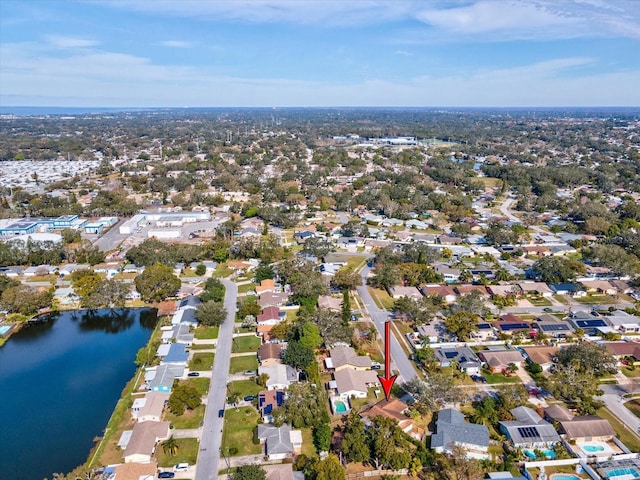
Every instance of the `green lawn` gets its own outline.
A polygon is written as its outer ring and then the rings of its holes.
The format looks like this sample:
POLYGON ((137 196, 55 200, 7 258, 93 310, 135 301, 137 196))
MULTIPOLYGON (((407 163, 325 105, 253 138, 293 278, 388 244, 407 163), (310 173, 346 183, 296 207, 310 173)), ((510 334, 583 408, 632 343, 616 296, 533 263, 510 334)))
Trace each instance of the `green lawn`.
POLYGON ((250 291, 255 291, 256 284, 252 282, 242 285, 238 285, 238 293, 246 293, 250 291))
POLYGON ((640 367, 637 366, 632 370, 627 367, 623 366, 621 367, 620 368, 620 372, 624 374, 626 376, 632 378, 636 377, 640 377, 640 367))
POLYGON ((615 415, 614 415, 606 408, 601 408, 596 412, 598 416, 607 419, 617 434, 617 437, 633 452, 640 452, 640 438, 633 433, 620 422, 615 415))
POLYGON ((549 300, 543 297, 535 296, 527 296, 527 298, 526 298, 532 305, 537 306, 551 306, 552 304, 549 300))
POLYGON ((500 373, 491 373, 485 370, 483 370, 480 375, 484 376, 487 380, 488 384, 513 383, 520 383, 521 379, 515 374, 510 377, 506 377, 500 373))
POLYGON ((230 276, 233 272, 234 271, 225 264, 219 264, 217 267, 216 271, 213 273, 212 277, 217 278, 221 278, 230 276))
POLYGON ((211 344, 193 344, 188 348, 191 350, 204 350, 215 349, 215 344, 211 344))
POLYGON ((569 302, 565 297, 564 295, 554 295, 553 298, 560 303, 561 303, 568 306, 569 302))
POLYGON ((189 378, 180 382, 186 384, 195 388, 202 397, 207 394, 209 390, 210 380, 209 378, 189 378))
POLYGON ((218 339, 219 327, 205 327, 201 326, 196 329, 194 333, 195 339, 218 339))
POLYGON ((601 295, 589 294, 585 297, 574 298, 576 301, 582 304, 596 305, 599 304, 615 304, 617 300, 607 295, 601 295))
POLYGON ((257 351, 261 344, 261 339, 256 336, 243 336, 241 337, 234 337, 232 344, 232 353, 257 352, 257 351))
POLYGON ((185 410, 184 415, 177 416, 168 411, 167 412, 165 420, 170 421, 173 428, 180 429, 187 429, 198 428, 204 418, 205 406, 201 405, 193 410, 185 410))
POLYGON ((373 288, 374 287, 367 287, 374 301, 379 308, 387 309, 391 309, 394 303, 394 299, 390 296, 386 290, 373 288))
POLYGON ((317 451, 313 441, 312 427, 308 427, 306 428, 301 428, 302 436, 302 452, 300 452, 308 457, 306 458, 311 458, 317 456, 317 451))
POLYGON ((239 373, 243 372, 247 370, 252 370, 257 371, 258 367, 258 363, 257 356, 253 355, 246 355, 248 356, 243 356, 231 358, 230 363, 230 373, 239 373))
POLYGON ((205 371, 212 370, 214 359, 214 353, 205 352, 207 353, 200 352, 194 354, 190 362, 188 367, 190 371, 205 371))
POLYGON ((626 408, 630 410, 634 415, 640 418, 640 399, 634 399, 629 401, 624 404, 626 408))
POLYGON ((260 444, 254 443, 254 431, 257 425, 259 414, 253 407, 242 407, 237 409, 232 408, 225 411, 222 447, 223 452, 228 452, 230 456, 256 455, 262 453, 262 448, 260 444))
POLYGON ((157 454, 158 466, 165 468, 173 466, 179 463, 188 463, 193 466, 196 463, 199 446, 198 440, 194 438, 188 438, 184 439, 176 439, 178 446, 178 453, 174 456, 168 456, 163 450, 161 442, 156 449, 157 454))
POLYGON ((257 395, 263 389, 255 381, 249 380, 241 380, 237 381, 229 382, 228 389, 228 393, 234 392, 238 394, 242 399, 246 396, 253 395, 257 395))

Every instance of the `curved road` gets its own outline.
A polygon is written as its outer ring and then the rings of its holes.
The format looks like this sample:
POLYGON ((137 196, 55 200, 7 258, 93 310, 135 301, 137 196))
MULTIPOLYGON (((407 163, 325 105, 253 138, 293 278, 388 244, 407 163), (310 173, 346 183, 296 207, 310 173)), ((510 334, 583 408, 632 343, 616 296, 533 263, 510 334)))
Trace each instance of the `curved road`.
MULTIPOLYGON (((371 268, 365 266, 360 272, 363 279, 363 285, 357 287, 357 291, 369 315, 376 327, 379 333, 379 338, 384 339, 384 325, 388 318, 389 312, 383 309, 378 308, 370 294, 366 285, 366 279, 371 268)), ((412 363, 400 345, 394 334, 392 332, 390 349, 391 355, 391 368, 399 372, 397 380, 398 384, 408 382, 418 377, 412 363)))
POLYGON ((227 380, 229 371, 236 310, 237 285, 225 277, 222 282, 226 288, 224 302, 224 306, 227 311, 227 318, 220 328, 217 342, 216 353, 202 431, 195 480, 212 480, 217 478, 224 420, 218 417, 218 411, 224 409, 226 400, 227 380))

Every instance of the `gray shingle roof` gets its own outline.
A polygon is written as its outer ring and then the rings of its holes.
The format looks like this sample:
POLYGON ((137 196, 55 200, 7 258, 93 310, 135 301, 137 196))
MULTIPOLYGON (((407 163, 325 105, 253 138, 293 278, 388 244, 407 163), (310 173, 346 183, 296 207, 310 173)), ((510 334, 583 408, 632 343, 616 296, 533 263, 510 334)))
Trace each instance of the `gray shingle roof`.
POLYGON ((487 426, 468 423, 464 420, 464 415, 458 411, 453 409, 444 409, 439 412, 436 424, 436 433, 431 436, 431 448, 441 447, 446 448, 453 443, 475 445, 481 448, 487 448, 489 445, 489 432, 487 426))

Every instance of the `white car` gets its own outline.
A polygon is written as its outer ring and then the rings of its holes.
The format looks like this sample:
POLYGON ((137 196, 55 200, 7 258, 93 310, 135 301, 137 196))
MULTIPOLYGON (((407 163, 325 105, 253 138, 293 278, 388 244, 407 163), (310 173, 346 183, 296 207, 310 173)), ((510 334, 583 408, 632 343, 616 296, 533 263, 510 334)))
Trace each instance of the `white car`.
POLYGON ((189 467, 189 464, 187 463, 179 463, 173 467, 173 471, 176 472, 184 472, 188 471, 189 467))

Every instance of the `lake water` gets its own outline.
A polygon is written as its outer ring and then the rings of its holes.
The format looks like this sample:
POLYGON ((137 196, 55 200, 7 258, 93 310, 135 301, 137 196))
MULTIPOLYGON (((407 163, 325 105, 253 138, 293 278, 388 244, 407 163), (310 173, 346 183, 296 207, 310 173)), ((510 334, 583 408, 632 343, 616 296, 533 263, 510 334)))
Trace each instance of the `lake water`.
POLYGON ((2 415, 0 422, 0 479, 41 480, 45 477, 51 478, 53 472, 68 472, 85 461, 96 436, 101 436, 125 385, 135 372, 134 360, 138 349, 146 344, 157 321, 156 311, 149 309, 126 309, 113 311, 108 310, 65 312, 48 316, 46 321, 28 325, 10 338, 0 350, 0 403, 2 415))

